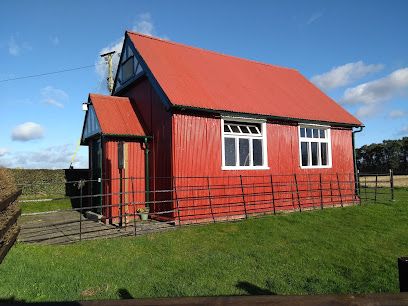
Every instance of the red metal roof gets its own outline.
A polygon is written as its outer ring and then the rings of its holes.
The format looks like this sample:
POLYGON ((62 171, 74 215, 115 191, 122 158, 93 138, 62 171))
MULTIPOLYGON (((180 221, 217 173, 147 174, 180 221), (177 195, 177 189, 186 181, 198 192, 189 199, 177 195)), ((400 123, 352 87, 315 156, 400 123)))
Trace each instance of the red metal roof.
POLYGON ((316 87, 296 70, 239 58, 180 44, 143 35, 137 33, 127 32, 129 37, 173 105, 242 113, 266 115, 287 118, 343 123, 354 125, 362 125, 362 123, 316 87))
POLYGON ((138 136, 145 136, 145 133, 131 104, 129 98, 125 97, 106 96, 97 94, 89 94, 89 100, 92 104, 94 108, 103 134, 138 136))

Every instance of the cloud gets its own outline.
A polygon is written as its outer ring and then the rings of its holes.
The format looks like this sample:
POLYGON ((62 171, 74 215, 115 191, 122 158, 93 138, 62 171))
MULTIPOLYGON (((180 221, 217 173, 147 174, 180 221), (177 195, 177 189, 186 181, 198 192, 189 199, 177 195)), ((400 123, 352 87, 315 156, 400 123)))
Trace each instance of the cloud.
POLYGON ((59 43, 60 41, 58 36, 51 36, 50 39, 51 43, 55 46, 59 45, 59 43))
MULTIPOLYGON (((32 151, 24 151, 16 152, 5 157, 0 157, 0 165, 5 167, 14 168, 18 167, 21 168, 44 169, 53 169, 68 168, 71 162, 75 150, 75 146, 71 144, 65 144, 61 145, 51 146, 40 150, 32 151)), ((73 165, 76 168, 87 168, 88 164, 86 158, 80 155, 76 155, 76 160, 73 165)))
POLYGON ((43 127, 39 124, 32 122, 26 122, 15 127, 12 132, 12 140, 17 141, 28 141, 36 139, 39 139, 43 137, 44 131, 43 127))
MULTIPOLYGON (((346 89, 343 96, 340 100, 341 103, 346 104, 351 104, 360 106, 356 114, 362 117, 367 117, 375 115, 381 112, 382 110, 383 103, 399 96, 408 96, 408 68, 401 68, 382 78, 370 82, 364 83, 355 87, 346 89)), ((397 113, 393 113, 394 117, 400 115, 397 113)))
POLYGON ((311 15, 307 22, 307 25, 309 25, 315 22, 322 17, 324 12, 322 11, 318 11, 320 12, 316 12, 311 15))
MULTIPOLYGON (((139 15, 138 16, 134 25, 131 29, 132 31, 141 33, 146 35, 159 37, 156 33, 154 23, 150 13, 144 13, 139 15)), ((115 76, 119 61, 120 53, 122 49, 124 38, 122 37, 100 50, 99 54, 103 54, 112 51, 116 51, 116 53, 113 57, 113 75, 115 76)), ((96 63, 96 71, 98 75, 101 80, 106 80, 108 74, 107 67, 104 59, 98 56, 98 59, 96 63)))
POLYGON ((328 72, 318 75, 313 76, 311 79, 312 82, 323 90, 329 90, 348 85, 368 75, 382 70, 384 66, 381 64, 365 64, 362 60, 357 62, 348 63, 341 66, 334 67, 328 72))
POLYGON ((11 37, 8 42, 8 48, 9 54, 13 56, 17 56, 20 55, 21 51, 24 50, 32 50, 32 48, 27 42, 23 42, 19 43, 14 36, 11 36, 11 37))
POLYGON ((360 103, 369 104, 373 104, 387 101, 397 96, 404 96, 408 94, 408 68, 402 68, 393 72, 387 76, 373 81, 362 84, 352 88, 348 88, 345 92, 341 102, 351 104, 356 104, 360 103))
POLYGON ((8 149, 6 148, 1 148, 0 146, 0 157, 4 156, 9 153, 8 149))
POLYGON ((41 89, 40 93, 42 98, 42 102, 46 104, 52 105, 61 108, 63 108, 65 103, 67 102, 69 98, 68 94, 64 91, 60 89, 55 88, 51 86, 47 86, 42 89, 41 89))
POLYGON ((407 125, 403 127, 399 130, 398 134, 401 135, 408 135, 408 125, 407 125))
POLYGON ((404 117, 408 115, 408 111, 400 110, 393 110, 389 112, 389 117, 394 119, 399 118, 400 118, 404 117))

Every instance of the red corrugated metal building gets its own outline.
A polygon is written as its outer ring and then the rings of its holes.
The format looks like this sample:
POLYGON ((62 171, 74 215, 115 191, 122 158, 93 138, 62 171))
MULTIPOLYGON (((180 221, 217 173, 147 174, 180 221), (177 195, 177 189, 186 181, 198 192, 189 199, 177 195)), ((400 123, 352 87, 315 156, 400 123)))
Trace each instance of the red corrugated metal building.
MULTIPOLYGON (((353 127, 359 127, 363 124, 323 93, 296 70, 243 59, 126 31, 112 96, 90 95, 81 143, 90 147, 90 168, 96 181, 100 179, 103 183, 94 188, 108 195, 94 205, 109 206, 119 202, 140 204, 149 199, 151 212, 169 211, 180 205, 189 209, 178 215, 172 212, 160 216, 168 218, 181 220, 210 218, 215 212, 219 216, 236 215, 244 209, 241 204, 234 207, 228 204, 225 195, 241 197, 244 192, 244 200, 253 204, 250 209, 260 212, 270 208, 270 199, 254 196, 260 187, 247 187, 253 184, 270 179, 270 175, 282 175, 278 180, 289 182, 298 177, 318 176, 325 181, 329 181, 329 177, 343 175, 342 181, 353 181, 354 168, 352 134, 353 127), (184 186, 206 186, 231 186, 212 190, 216 208, 209 208, 201 203, 204 192, 193 191, 197 199, 183 202, 175 201, 173 192, 154 192, 184 186), (124 143, 124 170, 118 170, 118 143, 124 143), (121 189, 127 199, 118 199, 120 171, 125 179, 121 189), (242 185, 244 179, 245 190, 236 190, 235 186, 242 185)), ((280 209, 289 209, 295 205, 294 199, 282 199, 280 209)), ((101 211, 107 218, 116 218, 119 212, 113 208, 101 211)), ((190 191, 180 189, 177 196, 181 198, 192 195, 190 191)), ((334 196, 323 194, 324 202, 330 204, 334 196)), ((125 212, 133 212, 129 206, 125 212)), ((314 206, 314 202, 303 205, 314 206)))

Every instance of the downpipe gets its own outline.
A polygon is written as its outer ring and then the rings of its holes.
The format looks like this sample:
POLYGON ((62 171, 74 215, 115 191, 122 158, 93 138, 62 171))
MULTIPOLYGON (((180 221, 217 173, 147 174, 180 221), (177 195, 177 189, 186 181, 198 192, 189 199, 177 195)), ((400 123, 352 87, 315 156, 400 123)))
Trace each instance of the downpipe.
POLYGON ((352 139, 353 157, 354 170, 355 178, 355 194, 356 196, 360 196, 359 180, 359 176, 357 166, 356 154, 355 143, 355 134, 358 133, 362 132, 364 128, 364 126, 359 126, 357 130, 352 131, 352 139))

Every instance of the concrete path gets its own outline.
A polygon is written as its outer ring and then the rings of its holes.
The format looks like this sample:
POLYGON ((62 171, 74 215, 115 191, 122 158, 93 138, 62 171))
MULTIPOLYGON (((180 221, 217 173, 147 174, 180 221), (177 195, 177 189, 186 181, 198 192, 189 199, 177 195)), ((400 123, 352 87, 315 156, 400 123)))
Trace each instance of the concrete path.
MULTIPOLYGON (((109 238, 135 235, 135 228, 133 223, 121 228, 112 225, 108 225, 98 222, 89 220, 82 216, 82 221, 80 221, 80 214, 75 211, 60 211, 48 213, 22 216, 19 221, 21 227, 21 231, 17 241, 29 243, 58 244, 64 244, 76 242, 82 240, 109 238)), ((136 222, 136 235, 140 235, 167 230, 176 228, 172 224, 168 223, 149 220, 150 221, 136 222)))

